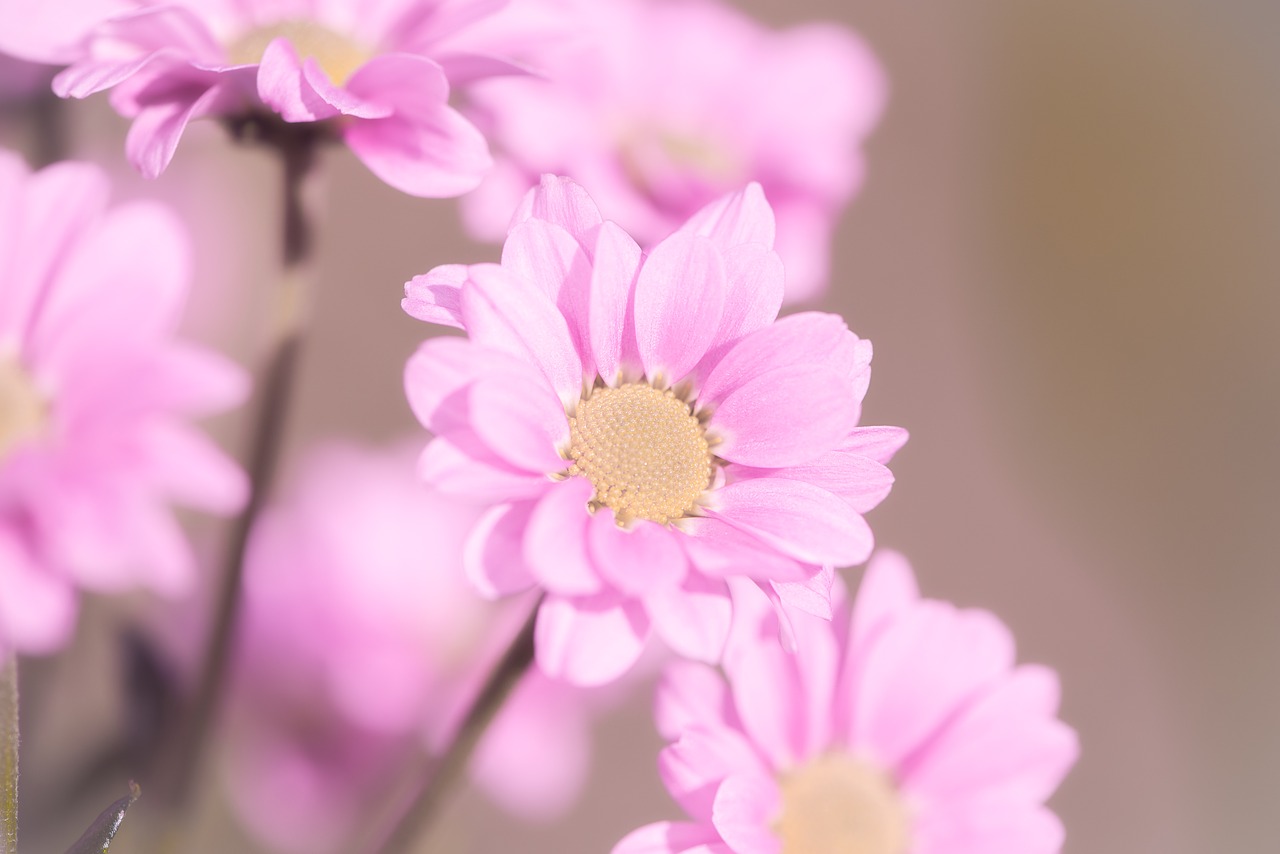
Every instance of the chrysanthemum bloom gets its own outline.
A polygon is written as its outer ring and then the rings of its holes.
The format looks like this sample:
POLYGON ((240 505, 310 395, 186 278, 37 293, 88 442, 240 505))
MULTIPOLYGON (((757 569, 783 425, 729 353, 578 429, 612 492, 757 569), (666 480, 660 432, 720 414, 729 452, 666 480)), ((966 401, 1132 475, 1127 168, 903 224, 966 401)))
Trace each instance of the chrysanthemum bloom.
POLYGON ((434 436, 421 461, 421 474, 440 489, 485 500, 492 506, 472 535, 466 569, 473 581, 490 596, 544 587, 536 637, 538 660, 547 673, 581 683, 605 682, 628 669, 652 628, 678 653, 711 662, 719 658, 732 610, 725 578, 749 576, 771 595, 828 615, 832 567, 863 562, 873 546, 863 514, 888 494, 893 478, 884 464, 907 437, 901 428, 856 426, 869 380, 871 348, 833 314, 806 313, 775 321, 783 290, 783 268, 773 249, 774 220, 758 184, 711 204, 645 256, 623 229, 603 219, 580 185, 549 177, 528 195, 504 246, 502 265, 441 266, 407 284, 404 308, 417 318, 464 328, 469 337, 428 340, 409 361, 405 378, 410 405, 434 436))
POLYGON ((75 0, 13 0, 0 13, 0 49, 29 59, 70 65, 53 82, 58 95, 80 98, 111 88, 114 108, 134 121, 126 142, 129 159, 149 178, 165 170, 189 121, 212 116, 236 119, 271 113, 288 123, 325 123, 383 181, 405 192, 430 197, 454 196, 473 188, 492 164, 483 135, 447 103, 452 85, 520 70, 510 61, 490 53, 510 45, 475 36, 475 25, 505 5, 501 0, 379 0, 372 2, 313 2, 309 0, 75 0))
POLYGON ((234 511, 246 497, 244 474, 209 441, 185 423, 187 418, 223 410, 239 402, 247 391, 246 377, 236 366, 210 352, 173 339, 188 288, 190 265, 184 231, 169 212, 153 204, 137 203, 106 210, 107 181, 101 172, 88 164, 60 164, 32 174, 14 154, 0 153, 0 647, 42 653, 63 644, 74 623, 76 587, 108 592, 139 584, 170 594, 186 591, 194 577, 194 558, 167 504, 171 500, 217 512, 234 511))
POLYGON ((863 179, 862 144, 881 114, 886 88, 881 68, 867 47, 848 29, 835 25, 803 25, 781 32, 768 30, 725 3, 659 0, 541 0, 548 6, 576 5, 585 32, 576 50, 563 49, 550 59, 545 78, 487 80, 471 92, 472 113, 493 143, 497 165, 478 190, 462 201, 472 231, 485 239, 501 238, 518 199, 545 173, 572 174, 611 217, 647 248, 669 234, 701 207, 754 179, 762 185, 777 217, 777 249, 787 267, 787 301, 813 299, 827 288, 832 233, 837 220, 863 179))
POLYGON ((1043 666, 1014 664, 1014 642, 1007 628, 988 611, 960 610, 947 603, 920 599, 909 564, 898 555, 882 553, 872 560, 850 614, 844 606, 830 623, 794 614, 799 650, 794 656, 778 649, 776 616, 766 608, 744 613, 724 659, 727 681, 711 668, 683 661, 668 668, 657 699, 658 727, 672 742, 660 756, 664 784, 694 821, 656 823, 633 832, 614 848, 614 854, 834 854, 1052 854, 1062 848, 1063 826, 1043 804, 1078 756, 1076 734, 1056 717, 1060 690, 1055 673, 1043 666))
MULTIPOLYGON (((466 532, 481 514, 480 508, 430 492, 413 474, 414 447, 382 451, 335 443, 314 450, 300 459, 300 476, 286 500, 268 511, 256 528, 247 561, 245 600, 228 752, 228 782, 236 810, 256 835, 280 851, 345 852, 362 819, 376 813, 414 751, 439 749, 449 738, 467 701, 523 618, 519 602, 498 605, 478 597, 460 572, 466 532)), ((533 672, 519 686, 485 738, 472 765, 472 776, 501 806, 532 819, 552 817, 571 805, 587 773, 591 712, 604 698, 533 672)))

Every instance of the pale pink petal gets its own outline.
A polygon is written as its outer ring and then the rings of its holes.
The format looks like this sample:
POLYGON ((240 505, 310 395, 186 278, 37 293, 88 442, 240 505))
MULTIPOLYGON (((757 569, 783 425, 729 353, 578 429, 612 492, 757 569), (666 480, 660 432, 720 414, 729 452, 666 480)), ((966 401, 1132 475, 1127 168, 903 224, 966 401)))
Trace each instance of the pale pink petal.
POLYGON ((582 187, 572 179, 550 175, 543 175, 538 186, 530 189, 524 197, 512 218, 512 226, 531 218, 536 218, 561 227, 571 234, 587 252, 592 252, 595 242, 595 233, 602 223, 602 218, 596 204, 582 187))
POLYGON ((521 592, 533 586, 534 581, 523 559, 522 542, 534 502, 526 501, 513 504, 500 504, 487 511, 476 524, 467 541, 463 557, 463 566, 468 579, 482 595, 488 598, 496 598, 521 592))
POLYGON ((716 505, 713 514, 736 528, 748 532, 783 553, 802 562, 821 565, 850 566, 866 560, 873 547, 872 535, 864 520, 836 495, 811 484, 779 478, 758 478, 727 485, 715 492, 716 505))
POLYGON ((1059 854, 1066 836, 1061 821, 1045 807, 1016 806, 996 801, 984 804, 967 803, 954 809, 941 809, 928 812, 918 820, 913 828, 913 853, 926 854, 1059 854))
POLYGON ((727 578, 742 576, 767 582, 771 580, 803 582, 815 572, 812 566, 778 553, 755 536, 713 517, 695 517, 680 520, 680 528, 690 536, 681 541, 691 561, 701 572, 713 576, 727 578))
POLYGON ((733 854, 732 849, 722 843, 719 836, 713 828, 689 823, 659 822, 638 829, 630 833, 613 847, 612 854, 733 854))
POLYGON ((642 253, 635 241, 613 222, 606 222, 599 228, 591 274, 588 317, 589 341, 599 375, 610 385, 615 383, 624 364, 640 365, 634 333, 634 318, 630 316, 635 283, 642 262, 642 253))
POLYGON ((6 527, 0 527, 0 588, 6 592, 0 598, 0 655, 15 650, 28 654, 41 654, 53 651, 66 644, 74 631, 77 608, 74 590, 68 580, 59 577, 38 564, 23 541, 6 527))
POLYGON ((723 659, 723 667, 728 677, 736 711, 751 742, 773 768, 787 768, 799 757, 804 746, 806 720, 800 699, 803 695, 797 664, 797 654, 784 649, 778 642, 780 626, 778 616, 771 610, 743 609, 741 616, 737 613, 741 601, 741 597, 735 599, 735 621, 732 634, 723 659))
POLYGON ((479 379, 470 386, 467 394, 472 422, 476 434, 500 457, 517 468, 537 472, 548 473, 564 469, 567 463, 556 450, 568 443, 569 433, 567 417, 558 399, 541 384, 532 385, 510 375, 494 375, 479 379))
POLYGON ((904 556, 890 549, 880 549, 875 553, 863 575, 854 605, 848 659, 855 663, 876 634, 905 613, 920 600, 920 595, 912 568, 904 556))
POLYGON ((588 554, 587 547, 588 528, 591 519, 587 505, 594 491, 590 483, 582 478, 572 478, 549 489, 531 514, 524 542, 525 561, 540 584, 554 593, 571 596, 589 595, 599 592, 603 586, 588 554))
POLYGON ((503 268, 493 264, 477 264, 470 268, 468 282, 462 293, 462 308, 465 325, 472 339, 481 345, 529 360, 541 370, 564 402, 576 402, 580 395, 583 383, 582 365, 564 317, 545 294, 503 268))
POLYGON ((372 119, 385 118, 393 114, 393 108, 385 102, 374 103, 353 93, 343 86, 336 84, 315 58, 309 57, 302 63, 303 89, 308 88, 327 104, 342 115, 362 119, 372 119))
POLYGON ((729 633, 732 614, 732 605, 726 584, 723 580, 708 578, 698 573, 690 573, 679 587, 651 592, 645 598, 645 604, 656 632, 669 647, 682 657, 714 664, 720 660, 729 633))
POLYGON ((196 78, 184 84, 180 82, 155 96, 137 112, 126 138, 126 154, 129 160, 145 177, 154 179, 160 175, 172 160, 178 144, 188 124, 194 120, 221 112, 240 99, 227 84, 214 83, 196 78))
POLYGON ((546 388, 549 395, 553 393, 540 372, 526 362, 509 354, 480 346, 468 340, 454 337, 437 337, 424 342, 408 360, 405 371, 405 389, 410 407, 420 422, 434 433, 441 434, 468 424, 469 418, 459 422, 458 405, 465 403, 465 395, 460 393, 481 376, 513 376, 531 384, 546 388))
POLYGON ((811 365, 776 368, 761 374, 741 385, 720 402, 714 411, 708 428, 723 440, 716 450, 717 455, 729 461, 751 466, 776 467, 797 465, 808 462, 834 448, 856 423, 858 412, 856 402, 842 390, 839 376, 824 366, 811 365))
POLYGON ((563 314, 571 332, 575 347, 583 359, 583 370, 588 376, 596 373, 589 344, 588 319, 588 302, 593 273, 590 258, 571 234, 559 226, 539 219, 530 219, 513 226, 503 247, 502 266, 541 289, 563 314))
POLYGON ((506 501, 521 498, 533 498, 542 494, 552 484, 543 476, 515 469, 485 449, 477 449, 477 440, 460 431, 433 438, 424 451, 418 465, 418 476, 443 493, 483 500, 506 501))
POLYGON ((658 768, 665 788, 689 816, 708 823, 712 820, 714 802, 720 783, 727 777, 737 774, 764 776, 770 772, 742 733, 734 728, 708 726, 703 722, 693 722, 690 727, 675 736, 676 740, 659 753, 658 768))
POLYGON ((724 678, 713 667, 697 662, 677 659, 665 667, 657 688, 655 704, 655 720, 658 731, 667 739, 672 740, 691 727, 698 726, 714 729, 730 727, 737 720, 724 678))
POLYGON ((203 435, 186 426, 166 421, 153 421, 142 430, 139 439, 138 472, 146 474, 156 488, 175 502, 220 514, 230 514, 240 509, 248 498, 249 484, 246 475, 239 465, 203 435))
POLYGON ((753 182, 742 190, 725 196, 708 205, 688 219, 679 231, 693 233, 710 238, 722 251, 746 243, 758 244, 772 250, 775 234, 775 222, 773 212, 759 183, 753 182))
POLYGON ((290 41, 279 36, 267 46, 260 61, 257 78, 258 95, 266 105, 276 111, 285 122, 304 122, 324 120, 338 115, 339 111, 320 96, 305 78, 302 68, 302 62, 290 41))
POLYGON ((904 428, 885 426, 856 427, 839 447, 840 450, 861 455, 887 465, 893 457, 905 444, 910 435, 904 428))
POLYGON ((794 608, 825 620, 832 619, 832 588, 835 577, 834 567, 829 565, 820 567, 811 567, 812 574, 808 579, 796 582, 772 581, 771 585, 781 601, 794 608))
POLYGON ((627 671, 639 658, 649 633, 649 621, 639 604, 619 600, 614 596, 583 598, 567 598, 549 593, 539 608, 536 629, 536 653, 539 666, 546 675, 580 685, 598 685, 612 681, 627 671))
POLYGON ((720 786, 714 801, 713 823, 720 835, 736 854, 781 854, 781 843, 771 829, 778 816, 781 805, 781 795, 775 782, 767 776, 740 774, 728 777, 720 786))
POLYGON ((660 377, 666 384, 675 385, 700 361, 719 327, 725 299, 725 273, 721 255, 708 239, 694 235, 676 234, 657 245, 646 260, 636 281, 634 299, 635 326, 638 351, 647 376, 652 380, 660 377))
POLYGON ((699 373, 705 375, 739 339, 774 322, 783 300, 785 277, 781 259, 777 253, 759 244, 743 244, 723 252, 726 274, 726 295, 724 312, 713 342, 699 365, 699 373))
POLYGON ((733 464, 726 467, 726 476, 731 480, 761 477, 778 477, 812 483, 840 496, 859 513, 866 513, 878 505, 889 493, 894 482, 893 473, 882 464, 860 454, 844 451, 838 447, 800 465, 777 468, 758 468, 733 464))
POLYGON ((402 309, 411 316, 420 320, 461 329, 463 325, 461 313, 461 288, 467 277, 467 265, 449 264, 439 266, 422 275, 416 276, 405 285, 405 297, 401 303, 402 309))
POLYGON ((674 588, 685 578, 688 568, 685 554, 675 539, 678 535, 657 524, 644 520, 637 520, 629 530, 620 528, 616 523, 612 512, 601 509, 592 516, 588 529, 589 554, 598 573, 616 589, 630 595, 641 596, 674 588))
POLYGON ((204 417, 236 407, 247 400, 250 390, 250 377, 244 369, 221 354, 183 342, 173 342, 165 349, 164 356, 154 364, 147 383, 146 396, 154 405, 194 417, 204 417))

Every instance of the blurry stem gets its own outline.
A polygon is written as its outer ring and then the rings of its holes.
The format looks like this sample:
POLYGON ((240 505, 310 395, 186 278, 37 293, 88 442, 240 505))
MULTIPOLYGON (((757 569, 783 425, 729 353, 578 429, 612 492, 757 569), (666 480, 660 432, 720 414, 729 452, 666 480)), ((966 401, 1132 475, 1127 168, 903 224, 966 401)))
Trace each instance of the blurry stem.
POLYGON ((443 800, 459 783, 479 742, 534 659, 534 632, 537 613, 542 601, 540 595, 527 618, 469 707, 452 741, 427 775, 399 804, 382 832, 363 851, 367 854, 397 854, 411 850, 440 807, 443 800))
POLYGON ((252 528, 271 492, 285 432, 289 404, 305 329, 313 247, 312 219, 307 201, 308 177, 313 174, 317 145, 323 138, 305 126, 283 126, 261 139, 280 152, 283 169, 283 271, 277 294, 269 347, 256 387, 257 411, 246 459, 251 486, 249 501, 231 528, 211 629, 195 690, 186 714, 175 733, 175 743, 160 770, 161 786, 157 787, 174 819, 184 810, 198 777, 226 682, 240 604, 245 554, 252 528))
POLYGON ((16 654, 12 651, 0 657, 0 854, 17 854, 18 791, 19 708, 18 703, 18 668, 16 654))

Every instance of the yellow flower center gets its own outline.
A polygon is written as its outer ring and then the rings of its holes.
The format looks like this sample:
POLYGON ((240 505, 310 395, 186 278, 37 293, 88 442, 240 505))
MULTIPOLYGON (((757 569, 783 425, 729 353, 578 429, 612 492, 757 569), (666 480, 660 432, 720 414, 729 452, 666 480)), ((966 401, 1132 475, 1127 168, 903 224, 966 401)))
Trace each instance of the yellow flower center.
POLYGON ((356 70, 371 57, 370 51, 348 38, 312 21, 302 20, 288 20, 247 31, 227 47, 229 61, 236 65, 259 63, 268 45, 275 39, 281 37, 287 38, 301 59, 313 58, 334 84, 343 85, 356 70))
POLYGON ((47 404, 28 374, 14 357, 0 354, 0 460, 4 459, 17 447, 40 436, 47 422, 47 404))
POLYGON ((660 390, 643 383, 633 383, 614 388, 597 388, 588 393, 570 419, 569 474, 587 477, 595 489, 593 504, 611 508, 620 525, 638 518, 664 524, 694 513, 696 501, 711 483, 714 462, 703 423, 693 414, 689 405, 671 390, 660 390))
POLYGON ((908 847, 908 818, 905 808, 892 783, 883 772, 849 755, 835 753, 823 755, 780 778, 782 812, 774 828, 782 843, 781 854, 906 854, 908 847))

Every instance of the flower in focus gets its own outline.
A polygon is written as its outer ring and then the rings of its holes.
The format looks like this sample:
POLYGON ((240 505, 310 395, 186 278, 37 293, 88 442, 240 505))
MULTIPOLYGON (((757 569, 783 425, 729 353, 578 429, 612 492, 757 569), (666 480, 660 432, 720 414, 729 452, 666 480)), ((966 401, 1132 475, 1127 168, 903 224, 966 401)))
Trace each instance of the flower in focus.
MULTIPOLYGON (((439 749, 448 741, 468 701, 528 610, 529 602, 490 603, 478 597, 459 572, 466 532, 480 514, 480 509, 433 493, 414 478, 410 446, 380 451, 333 443, 306 454, 288 499, 268 510, 256 527, 246 564, 245 610, 240 636, 227 771, 232 801, 248 828, 278 851, 341 852, 362 819, 388 796, 387 783, 399 779, 414 753, 439 749)), ((472 778, 502 807, 528 818, 549 818, 571 807, 588 771, 589 717, 605 697, 551 681, 535 670, 522 681, 487 734, 471 766, 472 778)))
POLYGON ((493 143, 498 164, 476 192, 463 199, 463 211, 473 234, 488 239, 501 238, 519 198, 544 173, 571 174, 613 218, 646 248, 666 236, 704 205, 752 180, 761 183, 777 217, 777 249, 787 269, 787 301, 814 299, 826 289, 832 236, 837 219, 862 182, 862 142, 880 118, 886 87, 882 70, 868 48, 853 33, 837 25, 811 24, 776 33, 720 2, 669 2, 665 0, 542 0, 550 7, 573 5, 585 32, 575 48, 558 51, 546 68, 547 79, 531 77, 488 80, 470 92, 471 113, 493 143))
POLYGON ((504 246, 502 264, 446 265, 408 282, 404 307, 414 317, 465 329, 469 337, 429 339, 406 365, 406 394, 420 421, 435 434, 420 463, 420 473, 441 490, 478 499, 490 505, 468 545, 466 571, 481 591, 494 597, 539 586, 549 592, 540 609, 536 639, 539 664, 551 675, 584 684, 606 682, 628 669, 653 628, 675 652, 706 661, 718 660, 732 615, 726 578, 748 576, 774 597, 828 617, 832 567, 862 562, 872 549, 872 535, 862 515, 887 496, 893 478, 884 464, 907 438, 901 428, 857 426, 870 374, 871 348, 833 314, 805 313, 775 321, 783 290, 783 270, 773 245, 774 220, 758 184, 716 201, 645 255, 620 227, 604 220, 579 184, 550 176, 527 196, 504 246))
POLYGON ((186 592, 194 579, 195 559, 168 506, 170 500, 216 512, 234 512, 244 501, 248 486, 239 468, 184 420, 227 409, 244 399, 248 382, 239 368, 213 353, 172 339, 186 298, 191 267, 184 230, 168 210, 145 202, 106 209, 107 180, 89 164, 63 163, 33 174, 15 155, 0 151, 0 592, 0 648, 46 653, 64 643, 74 624, 76 587, 110 592, 141 583, 167 595, 186 592))
POLYGON ((128 158, 146 175, 154 178, 166 168, 189 121, 212 116, 239 119, 270 113, 287 123, 324 122, 379 179, 409 194, 433 197, 455 196, 474 187, 492 163, 483 134, 448 104, 451 86, 496 74, 521 73, 520 66, 496 53, 515 46, 510 38, 483 38, 483 20, 506 5, 498 0, 382 0, 375 2, 315 3, 284 0, 170 0, 74 0, 57 4, 36 0, 14 0, 0 15, 0 49, 31 60, 69 65, 53 82, 59 96, 81 98, 111 88, 114 108, 134 121, 127 139, 128 158))
POLYGON ((1060 687, 1053 671, 1036 665, 1014 666, 1014 642, 1006 627, 992 614, 919 598, 911 568, 899 555, 882 553, 872 560, 848 619, 844 610, 829 624, 800 613, 793 617, 801 652, 793 656, 778 650, 776 615, 759 607, 737 627, 724 661, 727 681, 710 668, 687 661, 669 666, 659 690, 656 713, 660 731, 673 742, 661 754, 660 769, 666 786, 694 821, 658 823, 636 830, 614 848, 614 854, 729 854, 956 854, 1051 854, 1060 850, 1064 833, 1058 818, 1043 805, 1078 756, 1076 734, 1056 717, 1060 687))

